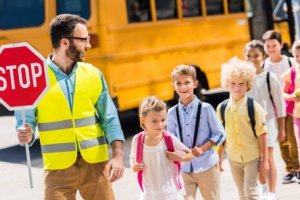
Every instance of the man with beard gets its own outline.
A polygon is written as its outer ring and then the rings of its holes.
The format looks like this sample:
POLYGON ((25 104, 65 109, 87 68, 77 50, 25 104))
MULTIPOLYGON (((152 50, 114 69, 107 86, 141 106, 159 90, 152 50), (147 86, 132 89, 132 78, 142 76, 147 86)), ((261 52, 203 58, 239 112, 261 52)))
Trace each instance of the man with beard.
POLYGON ((69 14, 62 14, 54 18, 50 25, 50 32, 51 40, 54 51, 47 59, 50 87, 35 109, 26 111, 26 124, 23 128, 20 111, 16 113, 18 136, 20 144, 32 144, 35 139, 34 134, 37 125, 39 130, 41 147, 44 165, 45 200, 66 200, 75 199, 77 190, 84 199, 96 199, 111 200, 115 199, 112 189, 111 182, 115 181, 122 177, 124 168, 123 157, 123 145, 124 139, 116 109, 109 95, 106 83, 101 72, 90 64, 82 62, 86 52, 91 46, 85 19, 69 14), (112 148, 112 159, 108 161, 108 143, 112 148))

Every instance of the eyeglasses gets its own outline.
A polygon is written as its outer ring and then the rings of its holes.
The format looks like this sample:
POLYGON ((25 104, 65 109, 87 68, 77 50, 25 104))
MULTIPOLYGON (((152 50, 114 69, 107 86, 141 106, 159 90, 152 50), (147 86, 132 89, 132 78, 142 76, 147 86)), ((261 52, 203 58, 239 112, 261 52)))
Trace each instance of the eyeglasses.
POLYGON ((90 42, 90 36, 84 37, 76 37, 70 36, 65 38, 71 39, 75 39, 80 40, 86 43, 90 42))

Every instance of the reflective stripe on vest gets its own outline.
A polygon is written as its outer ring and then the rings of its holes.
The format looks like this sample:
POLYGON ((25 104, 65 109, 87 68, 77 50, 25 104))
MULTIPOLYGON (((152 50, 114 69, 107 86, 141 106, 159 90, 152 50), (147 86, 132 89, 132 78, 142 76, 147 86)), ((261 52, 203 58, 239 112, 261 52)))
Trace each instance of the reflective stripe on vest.
POLYGON ((76 150, 75 144, 73 143, 63 143, 61 144, 44 145, 41 146, 41 149, 42 153, 48 153, 65 152, 72 151, 76 150))
MULTIPOLYGON (((53 122, 43 123, 39 123, 38 126, 39 131, 47 131, 63 129, 71 128, 73 127, 72 122, 72 120, 62 120, 64 121, 53 122)), ((92 116, 92 117, 83 118, 79 119, 75 119, 75 127, 81 127, 90 125, 98 123, 99 120, 98 119, 96 116, 92 116)))
MULTIPOLYGON (((63 143, 61 144, 43 145, 42 144, 41 149, 42 153, 50 153, 65 152, 77 150, 74 143, 63 143)), ((104 136, 100 137, 83 141, 79 142, 81 149, 85 149, 93 147, 99 145, 105 144, 107 143, 105 137, 104 136)))
POLYGON ((81 149, 85 149, 93 147, 99 145, 106 144, 107 142, 106 143, 106 138, 103 136, 93 139, 86 140, 82 141, 79 143, 81 148, 81 149))

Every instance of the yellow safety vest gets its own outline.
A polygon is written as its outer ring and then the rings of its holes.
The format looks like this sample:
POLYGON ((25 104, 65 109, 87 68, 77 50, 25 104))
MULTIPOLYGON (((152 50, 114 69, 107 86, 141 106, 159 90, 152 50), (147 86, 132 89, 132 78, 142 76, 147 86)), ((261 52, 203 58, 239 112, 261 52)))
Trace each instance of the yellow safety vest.
POLYGON ((78 150, 86 162, 91 163, 95 163, 108 160, 108 148, 103 129, 100 127, 95 109, 95 105, 102 91, 102 82, 97 69, 90 64, 78 62, 78 67, 75 76, 75 89, 73 105, 73 110, 71 113, 68 102, 57 80, 53 71, 48 66, 48 72, 50 84, 50 88, 37 106, 37 119, 40 136, 41 149, 44 163, 44 169, 52 170, 59 169, 65 169, 71 166, 76 161, 78 150))

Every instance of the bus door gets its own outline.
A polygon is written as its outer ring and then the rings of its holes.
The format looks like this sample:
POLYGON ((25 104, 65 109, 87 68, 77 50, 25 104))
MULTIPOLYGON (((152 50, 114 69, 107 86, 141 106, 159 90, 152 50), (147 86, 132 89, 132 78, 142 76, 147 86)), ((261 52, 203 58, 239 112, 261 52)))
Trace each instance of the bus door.
POLYGON ((295 26, 294 16, 296 15, 295 11, 295 3, 298 2, 298 12, 300 13, 299 5, 300 1, 298 0, 263 0, 259 1, 253 0, 248 0, 248 8, 249 12, 248 12, 250 24, 251 36, 252 39, 262 39, 262 34, 268 30, 274 29, 282 34, 282 41, 290 46, 295 39, 297 26, 295 26), (294 6, 294 12, 292 11, 294 6))

